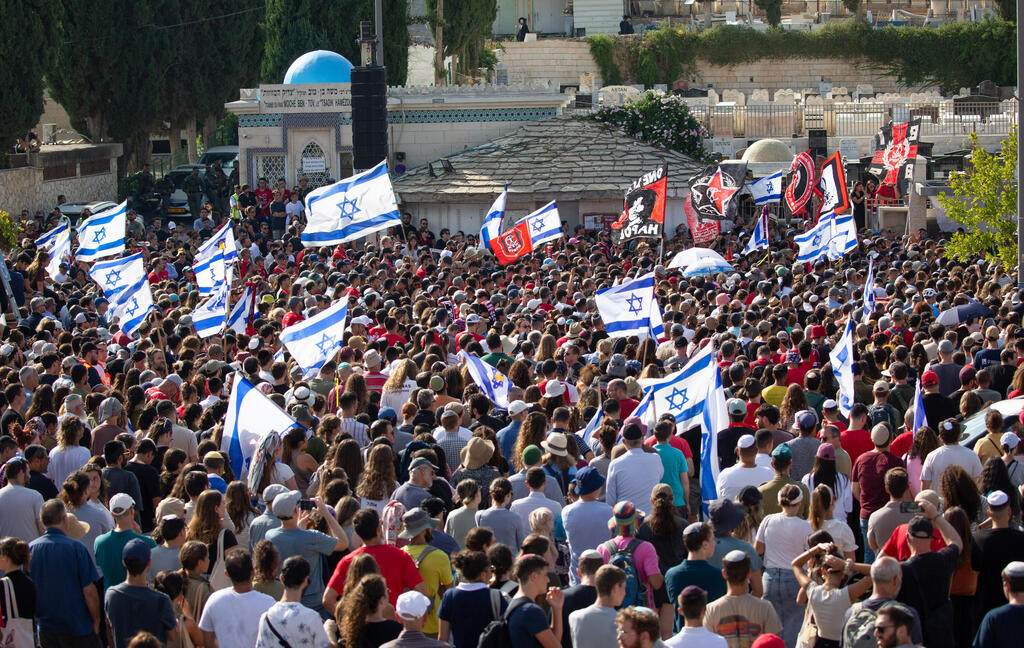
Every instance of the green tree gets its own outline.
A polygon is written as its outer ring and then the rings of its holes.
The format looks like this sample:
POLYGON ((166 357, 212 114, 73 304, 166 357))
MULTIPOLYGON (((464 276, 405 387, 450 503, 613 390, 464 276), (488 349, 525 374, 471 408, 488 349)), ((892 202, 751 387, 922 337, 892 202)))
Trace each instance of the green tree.
POLYGON ((1015 0, 996 0, 996 6, 998 14, 1003 19, 1009 21, 1016 22, 1017 14, 1017 8, 1015 0))
MULTIPOLYGON (((0 23, 0 42, 5 43, 5 51, 0 57, 0 118, 0 150, 8 152, 19 137, 24 137, 37 122, 43 111, 44 75, 53 55, 53 44, 62 38, 58 17, 61 9, 59 0, 22 0, 5 4, 4 18, 0 23)), ((0 155, 0 166, 4 165, 5 158, 0 155)))
POLYGON ((1008 270, 1017 266, 1017 187, 1016 180, 1018 131, 1015 126, 1003 141, 998 154, 991 154, 981 147, 975 134, 970 136, 972 150, 969 171, 949 176, 952 196, 943 193, 938 196, 938 203, 947 210, 947 215, 965 230, 954 234, 948 248, 950 254, 959 260, 970 261, 983 256, 987 261, 1000 263, 1008 270))
POLYGON ((135 170, 150 157, 149 134, 159 110, 160 89, 168 72, 170 30, 160 26, 166 24, 162 19, 170 0, 109 0, 99 3, 88 0, 62 0, 64 39, 52 44, 54 54, 46 77, 55 99, 66 109, 76 128, 90 137, 92 141, 121 141, 125 148, 120 171, 135 170))
MULTIPOLYGON (((486 43, 492 32, 492 26, 497 14, 497 0, 443 0, 443 18, 437 15, 437 0, 427 0, 427 13, 431 31, 435 30, 439 22, 443 29, 443 57, 456 56, 455 72, 462 77, 473 77, 480 66, 482 53, 486 43)), ((459 82, 458 75, 455 82, 459 82)))
POLYGON ((630 136, 652 145, 679 152, 698 162, 709 160, 710 155, 704 144, 708 134, 707 130, 692 112, 682 98, 669 95, 665 96, 649 91, 633 100, 629 100, 620 106, 605 106, 585 118, 617 127, 630 136))
POLYGON ((776 27, 780 24, 781 20, 782 0, 755 0, 756 6, 763 11, 770 26, 776 27))
MULTIPOLYGON (((336 0, 327 3, 316 0, 267 0, 263 30, 266 35, 260 78, 265 83, 281 83, 290 64, 299 56, 311 50, 323 49, 339 53, 357 66, 360 62, 358 39, 360 21, 374 21, 373 0, 336 0)), ((407 0, 383 0, 383 16, 384 62, 387 68, 389 85, 404 85, 406 80, 409 41, 407 0)))

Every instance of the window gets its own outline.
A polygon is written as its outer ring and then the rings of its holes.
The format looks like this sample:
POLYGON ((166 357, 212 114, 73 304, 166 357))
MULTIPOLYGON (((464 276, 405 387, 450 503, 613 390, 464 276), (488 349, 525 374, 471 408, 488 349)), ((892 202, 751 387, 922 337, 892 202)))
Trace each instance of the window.
POLYGON ((81 176, 92 175, 106 174, 110 172, 110 159, 101 159, 82 162, 79 164, 81 176))
POLYGON ((254 189, 257 184, 257 180, 262 177, 266 177, 271 186, 276 186, 276 182, 278 178, 286 177, 286 156, 282 155, 261 155, 256 157, 252 178, 249 183, 254 189))
POLYGON ((72 178, 77 176, 77 163, 70 163, 43 168, 43 181, 49 181, 66 178, 72 178))
POLYGON ((304 176, 308 179, 308 187, 312 189, 325 185, 331 175, 331 170, 327 164, 327 159, 323 150, 316 142, 309 142, 302 151, 296 173, 295 184, 298 184, 299 179, 304 176))

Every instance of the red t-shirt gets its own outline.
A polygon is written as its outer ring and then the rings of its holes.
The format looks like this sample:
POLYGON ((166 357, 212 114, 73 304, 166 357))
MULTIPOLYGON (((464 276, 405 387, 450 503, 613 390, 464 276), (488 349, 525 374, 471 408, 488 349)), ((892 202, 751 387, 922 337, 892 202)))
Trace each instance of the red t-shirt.
POLYGON ((822 421, 822 426, 827 425, 831 425, 836 427, 841 433, 847 431, 847 425, 840 420, 832 421, 826 419, 822 421))
POLYGON ((387 333, 380 337, 387 339, 389 346, 397 346, 399 345, 404 346, 407 342, 406 338, 400 335, 391 333, 387 333))
POLYGON ((861 455, 874 449, 874 445, 870 438, 870 432, 867 430, 846 430, 841 432, 841 447, 850 455, 852 462, 856 462, 861 455))
POLYGON ((256 189, 254 193, 256 195, 260 212, 265 216, 269 216, 269 207, 270 203, 273 199, 273 192, 269 189, 256 189))
POLYGON ((364 553, 371 555, 376 561, 387 584, 389 600, 392 605, 396 604, 398 596, 407 590, 411 590, 424 580, 410 555, 396 547, 385 544, 371 546, 362 546, 344 557, 338 564, 329 581, 327 586, 340 594, 344 593, 344 585, 350 563, 355 556, 364 553))
POLYGON ((887 451, 879 452, 871 452, 864 453, 854 463, 852 474, 852 479, 860 484, 860 519, 868 519, 870 514, 884 506, 888 501, 889 497, 884 486, 884 475, 890 469, 896 467, 906 467, 904 461, 887 451))
POLYGON ((909 431, 905 431, 897 436, 890 444, 890 452, 897 457, 902 457, 908 453, 913 441, 913 433, 909 431))
MULTIPOLYGON (((907 522, 898 526, 895 530, 893 534, 882 547, 880 553, 893 557, 900 561, 906 560, 911 557, 911 553, 907 538, 907 522)), ((933 529, 933 537, 931 543, 931 551, 937 551, 947 546, 937 529, 933 529)))
MULTIPOLYGON (((675 435, 671 435, 669 438, 669 445, 674 448, 681 451, 684 455, 688 459, 693 457, 691 448, 683 439, 675 435)), ((653 435, 644 441, 643 445, 650 447, 653 447, 657 442, 656 438, 653 435)))
POLYGON ((166 269, 159 272, 152 271, 148 274, 147 278, 151 284, 157 283, 169 280, 169 274, 166 269))
POLYGON ((284 328, 286 328, 294 324, 301 322, 305 319, 301 314, 292 312, 287 312, 284 316, 282 320, 282 324, 284 328))
POLYGON ((629 417, 639 404, 638 400, 630 398, 618 400, 620 407, 620 418, 624 420, 629 417))
POLYGON ((746 425, 756 430, 755 423, 756 418, 755 413, 762 403, 747 402, 747 415, 743 422, 746 425))

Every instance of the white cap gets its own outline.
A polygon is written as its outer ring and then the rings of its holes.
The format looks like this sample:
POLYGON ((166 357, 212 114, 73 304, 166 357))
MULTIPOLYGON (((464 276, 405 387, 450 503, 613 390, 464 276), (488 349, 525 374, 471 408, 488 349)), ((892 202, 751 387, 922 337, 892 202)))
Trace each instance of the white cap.
POLYGON ((397 599, 395 609, 398 616, 403 619, 412 621, 423 617, 427 612, 430 606, 431 601, 428 597, 417 591, 412 590, 401 594, 397 599))
POLYGON ((1006 493, 1000 490, 996 490, 989 493, 986 497, 987 502, 990 507, 998 507, 1006 505, 1008 501, 1008 497, 1006 493))
POLYGON ((514 400, 509 404, 508 411, 510 416, 515 416, 521 413, 529 408, 528 404, 521 400, 514 400))
POLYGON ((746 449, 754 446, 756 442, 755 437, 752 435, 746 434, 741 436, 738 440, 737 445, 740 449, 746 449))
POLYGON ((372 321, 367 315, 363 315, 354 318, 351 320, 351 324, 357 324, 365 326, 369 326, 372 325, 372 321))
POLYGON ((121 516, 136 506, 132 497, 125 493, 117 493, 110 499, 109 508, 112 515, 117 516, 121 516))
POLYGON ((468 315, 466 319, 466 324, 475 324, 480 322, 480 318, 478 314, 473 313, 468 315))
POLYGON ((735 563, 742 562, 746 557, 747 559, 747 554, 741 550, 735 549, 728 552, 722 559, 723 563, 735 563))
POLYGON ((838 403, 833 399, 826 399, 822 404, 822 409, 834 409, 838 408, 838 403))
POLYGON ((1006 432, 1001 436, 1000 443, 1002 445, 1008 446, 1011 449, 1016 448, 1020 441, 1020 437, 1016 433, 1012 432, 1006 432))
POLYGON ((537 309, 542 303, 540 299, 535 299, 530 300, 527 304, 527 310, 533 311, 537 309))

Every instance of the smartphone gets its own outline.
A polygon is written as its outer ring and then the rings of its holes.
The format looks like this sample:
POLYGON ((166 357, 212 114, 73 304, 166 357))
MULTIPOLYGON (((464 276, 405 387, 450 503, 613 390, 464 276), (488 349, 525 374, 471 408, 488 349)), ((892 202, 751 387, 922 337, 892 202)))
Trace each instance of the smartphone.
POLYGON ((316 509, 316 503, 311 499, 301 499, 299 502, 299 508, 304 511, 308 511, 316 509))
POLYGON ((901 502, 899 507, 901 513, 918 513, 921 511, 921 507, 918 503, 914 502, 901 502))

